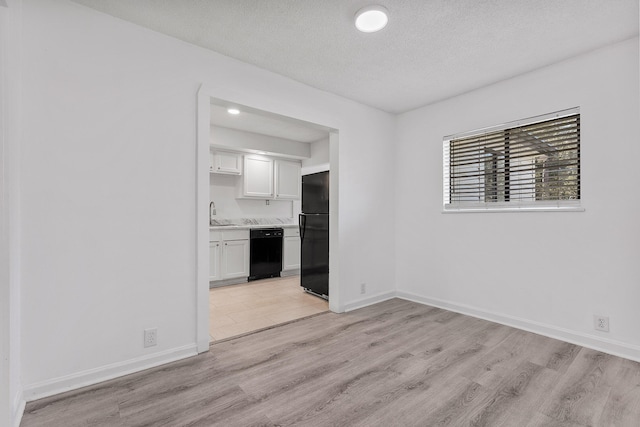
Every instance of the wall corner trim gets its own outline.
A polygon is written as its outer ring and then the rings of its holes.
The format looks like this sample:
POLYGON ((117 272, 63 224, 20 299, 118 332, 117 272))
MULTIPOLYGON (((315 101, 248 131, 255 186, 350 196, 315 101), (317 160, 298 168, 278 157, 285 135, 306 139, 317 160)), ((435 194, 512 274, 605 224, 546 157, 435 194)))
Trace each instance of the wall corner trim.
POLYGON ((24 400, 22 392, 17 392, 13 404, 13 418, 14 422, 13 427, 19 427, 21 423, 24 411, 26 405, 26 401, 24 400))
POLYGON ((640 346, 630 344, 570 330, 551 325, 489 311, 474 307, 439 299, 426 297, 403 291, 396 291, 396 296, 399 298, 459 313, 523 330, 570 343, 634 361, 640 362, 640 346))
POLYGON ((87 370, 27 385, 24 389, 24 399, 28 402, 61 393, 96 384, 102 382, 186 358, 197 355, 197 346, 194 344, 184 346, 175 348, 148 355, 87 370))
POLYGON ((364 298, 353 301, 344 305, 344 312, 347 312, 361 308, 391 299, 396 298, 396 292, 392 291, 377 294, 364 298))

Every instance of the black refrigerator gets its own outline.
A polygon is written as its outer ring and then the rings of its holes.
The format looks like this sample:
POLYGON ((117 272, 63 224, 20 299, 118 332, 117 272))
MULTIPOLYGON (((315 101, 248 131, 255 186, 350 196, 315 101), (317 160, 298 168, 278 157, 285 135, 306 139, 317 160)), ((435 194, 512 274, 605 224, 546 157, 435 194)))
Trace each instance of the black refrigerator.
POLYGON ((305 291, 328 300, 329 292, 328 286, 329 282, 329 171, 302 176, 302 212, 299 216, 299 222, 301 245, 301 285, 305 291))

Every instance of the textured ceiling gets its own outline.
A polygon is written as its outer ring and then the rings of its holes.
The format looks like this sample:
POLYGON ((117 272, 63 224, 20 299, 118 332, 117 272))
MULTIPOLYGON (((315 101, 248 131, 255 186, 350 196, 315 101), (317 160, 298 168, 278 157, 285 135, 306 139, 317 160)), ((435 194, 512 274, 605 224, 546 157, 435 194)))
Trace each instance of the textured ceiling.
POLYGON ((73 0, 95 9, 280 74, 314 87, 390 112, 399 113, 478 88, 638 34, 639 0, 278 0, 73 0), (389 10, 390 19, 387 27, 378 33, 366 34, 358 32, 353 25, 353 16, 358 9, 368 4, 381 4, 389 10))

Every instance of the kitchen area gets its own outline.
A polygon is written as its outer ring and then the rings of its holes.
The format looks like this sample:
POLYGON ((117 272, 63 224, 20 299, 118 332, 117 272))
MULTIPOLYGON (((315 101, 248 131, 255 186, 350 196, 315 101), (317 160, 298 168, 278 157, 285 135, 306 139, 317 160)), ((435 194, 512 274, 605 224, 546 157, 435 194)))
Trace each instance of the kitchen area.
POLYGON ((259 111, 229 105, 224 101, 211 99, 211 141, 209 153, 210 198, 209 211, 209 334, 212 342, 248 333, 316 314, 328 311, 329 247, 329 131, 316 125, 259 111))

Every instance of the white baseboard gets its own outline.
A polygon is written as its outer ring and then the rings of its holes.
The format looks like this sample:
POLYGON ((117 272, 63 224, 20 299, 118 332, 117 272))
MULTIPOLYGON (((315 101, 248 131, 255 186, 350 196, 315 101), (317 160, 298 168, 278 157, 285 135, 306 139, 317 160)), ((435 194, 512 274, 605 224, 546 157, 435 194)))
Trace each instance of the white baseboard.
POLYGON ((346 312, 361 308, 384 301, 391 299, 396 297, 396 292, 392 291, 377 294, 348 303, 344 307, 344 311, 346 312))
POLYGON ((241 277, 237 278, 234 278, 209 282, 209 287, 210 289, 220 287, 239 284, 246 283, 248 282, 247 277, 241 277))
POLYGON ((189 345, 181 347, 175 348, 125 361, 79 372, 29 385, 24 388, 24 398, 27 402, 91 385, 175 361, 197 355, 196 345, 189 345))
MULTIPOLYGON (((391 299, 396 297, 423 304, 437 307, 513 327, 600 351, 617 356, 640 362, 640 346, 561 328, 554 326, 485 310, 475 307, 444 300, 426 297, 403 291, 389 291, 353 301, 345 305, 346 312, 391 299)), ((15 413, 16 427, 19 426, 26 402, 91 385, 196 355, 197 351, 196 345, 188 345, 157 353, 64 376, 26 386, 23 392, 16 395, 13 406, 15 413)))
POLYGON ((23 397, 23 392, 18 392, 15 396, 12 407, 14 424, 13 425, 14 427, 18 427, 20 426, 26 404, 26 402, 23 397))
POLYGON ((297 269, 285 270, 281 271, 281 277, 286 277, 300 275, 300 270, 298 267, 297 269))
POLYGON ((630 344, 593 335, 561 328, 551 325, 489 311, 466 305, 438 299, 426 297, 403 291, 396 291, 396 297, 423 304, 437 307, 509 326, 596 350, 613 355, 640 362, 640 346, 630 344))

